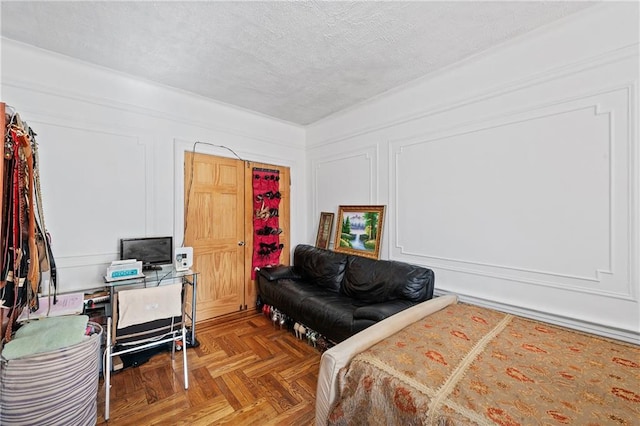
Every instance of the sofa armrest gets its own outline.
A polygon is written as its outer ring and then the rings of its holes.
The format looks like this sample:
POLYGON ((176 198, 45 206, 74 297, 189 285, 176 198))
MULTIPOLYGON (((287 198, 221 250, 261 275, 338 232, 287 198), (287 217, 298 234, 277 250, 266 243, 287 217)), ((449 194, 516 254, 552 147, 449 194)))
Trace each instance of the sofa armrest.
POLYGON ((353 314, 353 319, 366 319, 374 321, 380 321, 416 304, 415 302, 404 300, 394 300, 391 301, 363 306, 356 309, 353 314))
POLYGON ((268 281, 275 281, 281 279, 301 279, 302 277, 295 271, 294 267, 290 266, 282 265, 277 266, 261 268, 259 271, 259 275, 268 281))

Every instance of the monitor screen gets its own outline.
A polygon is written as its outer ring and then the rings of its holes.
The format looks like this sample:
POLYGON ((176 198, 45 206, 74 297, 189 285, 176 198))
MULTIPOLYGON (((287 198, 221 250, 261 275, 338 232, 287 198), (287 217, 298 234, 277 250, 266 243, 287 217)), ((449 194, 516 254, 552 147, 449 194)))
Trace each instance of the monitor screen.
POLYGON ((131 259, 135 259, 143 262, 143 267, 147 267, 153 265, 171 264, 173 259, 173 246, 172 237, 150 237, 146 238, 129 238, 120 240, 120 260, 131 259))

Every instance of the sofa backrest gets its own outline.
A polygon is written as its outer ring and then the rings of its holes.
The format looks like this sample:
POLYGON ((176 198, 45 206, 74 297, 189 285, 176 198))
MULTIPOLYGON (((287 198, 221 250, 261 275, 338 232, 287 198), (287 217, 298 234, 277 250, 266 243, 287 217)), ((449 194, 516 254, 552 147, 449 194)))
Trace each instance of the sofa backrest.
POLYGON ((347 263, 347 255, 307 245, 299 244, 294 251, 294 269, 302 278, 319 286, 337 293, 340 289, 344 276, 347 263))
POLYGON ((347 268, 341 291, 344 295, 369 303, 379 303, 392 300, 402 299, 417 302, 421 302, 432 298, 434 285, 434 273, 430 269, 397 261, 377 260, 356 256, 348 256, 347 268))

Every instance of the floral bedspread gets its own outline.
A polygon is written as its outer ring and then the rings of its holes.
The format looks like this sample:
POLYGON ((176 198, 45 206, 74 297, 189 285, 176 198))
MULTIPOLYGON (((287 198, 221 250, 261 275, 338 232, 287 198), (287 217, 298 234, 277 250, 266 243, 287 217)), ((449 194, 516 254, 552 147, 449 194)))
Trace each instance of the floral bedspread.
POLYGON ((484 308, 463 304, 454 304, 408 326, 355 357, 349 366, 341 371, 341 396, 329 415, 329 424, 404 425, 455 425, 460 424, 497 425, 640 425, 640 346, 594 336, 484 308))

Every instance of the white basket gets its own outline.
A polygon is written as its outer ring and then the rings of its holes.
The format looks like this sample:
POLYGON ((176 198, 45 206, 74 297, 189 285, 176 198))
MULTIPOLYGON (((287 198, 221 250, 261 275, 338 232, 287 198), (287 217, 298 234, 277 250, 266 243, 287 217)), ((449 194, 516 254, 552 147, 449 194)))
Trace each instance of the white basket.
POLYGON ((7 426, 16 425, 95 425, 97 420, 97 398, 100 358, 100 345, 102 338, 102 327, 95 323, 89 322, 97 332, 75 345, 49 352, 32 355, 16 359, 0 361, 0 425, 7 426))

